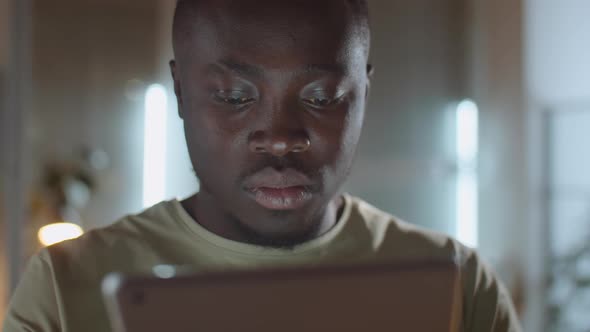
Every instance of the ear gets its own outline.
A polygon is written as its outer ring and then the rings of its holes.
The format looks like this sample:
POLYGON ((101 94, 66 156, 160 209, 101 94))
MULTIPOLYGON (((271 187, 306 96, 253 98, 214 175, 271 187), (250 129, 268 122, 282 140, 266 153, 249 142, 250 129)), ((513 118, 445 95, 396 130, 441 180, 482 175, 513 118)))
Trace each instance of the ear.
POLYGON ((367 75, 369 79, 372 79, 374 72, 374 68, 372 64, 367 64, 367 75))
POLYGON ((365 99, 368 101, 369 94, 370 90, 371 83, 373 76, 374 72, 374 68, 371 64, 367 64, 367 82, 365 99))
POLYGON ((174 85, 174 90, 177 100, 179 116, 182 120, 183 116, 183 104, 182 93, 181 89, 180 80, 177 70, 176 61, 172 59, 169 63, 170 68, 173 81, 174 85))

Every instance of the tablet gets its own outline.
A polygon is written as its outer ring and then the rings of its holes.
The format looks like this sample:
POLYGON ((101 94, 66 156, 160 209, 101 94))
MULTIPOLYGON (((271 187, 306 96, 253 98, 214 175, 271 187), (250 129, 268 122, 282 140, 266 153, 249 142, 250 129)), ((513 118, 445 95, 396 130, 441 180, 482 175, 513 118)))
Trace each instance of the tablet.
POLYGON ((373 332, 386 331, 449 332, 459 331, 461 319, 461 291, 459 270, 456 264, 449 262, 420 262, 422 263, 389 264, 244 271, 175 276, 172 267, 158 267, 160 276, 131 277, 112 273, 103 281, 103 293, 114 332, 160 332, 164 331, 185 332, 205 331, 210 332, 252 332, 277 331, 284 332, 369 331, 373 332))

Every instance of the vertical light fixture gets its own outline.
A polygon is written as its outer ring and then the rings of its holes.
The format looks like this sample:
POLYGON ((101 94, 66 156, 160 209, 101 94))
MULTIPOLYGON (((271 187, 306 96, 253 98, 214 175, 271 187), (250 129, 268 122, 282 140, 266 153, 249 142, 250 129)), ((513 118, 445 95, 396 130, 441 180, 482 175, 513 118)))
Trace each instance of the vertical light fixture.
POLYGON ((477 106, 472 100, 463 100, 458 104, 456 112, 456 142, 457 164, 458 170, 456 188, 456 235, 457 239, 466 245, 475 248, 478 244, 478 207, 479 203, 478 192, 478 164, 479 142, 478 138, 479 134, 478 123, 479 111, 477 106))
POLYGON ((167 94, 166 90, 161 84, 152 84, 147 90, 145 97, 144 148, 143 171, 143 208, 148 207, 161 201, 165 198, 166 182, 166 158, 167 94))

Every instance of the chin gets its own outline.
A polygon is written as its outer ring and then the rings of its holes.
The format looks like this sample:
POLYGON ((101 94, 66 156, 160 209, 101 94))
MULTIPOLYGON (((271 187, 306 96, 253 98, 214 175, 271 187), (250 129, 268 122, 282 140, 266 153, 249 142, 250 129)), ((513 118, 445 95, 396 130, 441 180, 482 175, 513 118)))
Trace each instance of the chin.
POLYGON ((319 220, 314 221, 309 215, 303 211, 283 210, 278 211, 274 210, 266 210, 264 213, 253 216, 248 220, 256 220, 255 224, 245 222, 241 221, 237 221, 244 234, 247 234, 251 241, 257 243, 301 243, 313 237, 321 223, 319 220))

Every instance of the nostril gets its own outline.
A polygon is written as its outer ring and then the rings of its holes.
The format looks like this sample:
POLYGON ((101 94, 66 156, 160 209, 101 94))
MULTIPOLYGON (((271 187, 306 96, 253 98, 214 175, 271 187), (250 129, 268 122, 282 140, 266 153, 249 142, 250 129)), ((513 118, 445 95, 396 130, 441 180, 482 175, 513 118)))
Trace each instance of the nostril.
POLYGON ((310 147, 311 143, 308 138, 303 141, 299 142, 292 147, 291 151, 295 153, 298 153, 307 151, 310 147))
POLYGON ((261 136, 255 137, 253 135, 249 137, 249 150, 254 153, 260 154, 267 153, 277 156, 283 156, 290 153, 302 153, 309 150, 311 143, 308 137, 290 137, 274 136, 276 137, 261 136))

